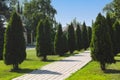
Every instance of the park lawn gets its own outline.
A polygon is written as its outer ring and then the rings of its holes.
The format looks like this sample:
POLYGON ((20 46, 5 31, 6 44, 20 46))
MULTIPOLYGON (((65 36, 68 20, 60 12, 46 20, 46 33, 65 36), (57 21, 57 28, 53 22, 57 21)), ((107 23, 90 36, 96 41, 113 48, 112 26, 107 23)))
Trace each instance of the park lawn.
POLYGON ((32 71, 46 65, 52 62, 63 59, 65 57, 60 57, 56 55, 52 56, 48 56, 48 61, 44 62, 39 59, 41 58, 36 57, 36 53, 35 50, 27 50, 27 59, 21 64, 19 66, 22 70, 18 72, 10 72, 10 68, 11 70, 12 66, 6 66, 3 61, 0 61, 0 80, 11 80, 11 79, 19 76, 32 71))
POLYGON ((108 65, 107 64, 107 69, 108 69, 105 73, 102 71, 101 70, 98 63, 94 61, 92 61, 85 66, 85 67, 73 74, 68 78, 65 80, 120 80, 120 54, 116 56, 115 59, 117 60, 116 64, 108 65))

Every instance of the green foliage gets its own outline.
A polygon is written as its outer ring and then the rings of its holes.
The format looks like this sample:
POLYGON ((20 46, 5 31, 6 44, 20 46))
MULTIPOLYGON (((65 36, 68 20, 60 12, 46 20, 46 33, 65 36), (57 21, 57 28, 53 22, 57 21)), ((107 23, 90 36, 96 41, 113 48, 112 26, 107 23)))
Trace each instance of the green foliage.
MULTIPOLYGON (((40 20, 44 19, 46 16, 50 18, 50 20, 52 23, 53 25, 54 21, 54 17, 57 12, 51 4, 51 0, 32 0, 28 2, 25 2, 24 6, 25 4, 24 9, 24 14, 27 19, 26 24, 27 26, 28 24, 27 28, 30 32, 31 31, 33 30, 34 36, 36 36, 36 32, 35 34, 36 30, 36 27, 39 21, 40 20)), ((53 27, 52 25, 51 27, 53 27)))
POLYGON ((120 35, 119 37, 120 31, 120 25, 118 21, 116 20, 114 24, 113 23, 114 36, 114 43, 113 41, 114 49, 114 53, 115 55, 119 53, 120 51, 120 35))
POLYGON ((119 20, 120 18, 120 0, 113 0, 114 8, 115 15, 119 20))
POLYGON ((3 25, 0 25, 0 60, 4 59, 3 58, 3 50, 4 38, 4 33, 5 29, 1 26, 3 25))
POLYGON ((92 28, 90 27, 89 26, 87 31, 88 33, 88 46, 89 48, 90 44, 92 36, 92 28))
POLYGON ((101 68, 103 70, 105 70, 105 64, 110 64, 115 62, 113 52, 112 44, 109 31, 107 25, 106 21, 104 17, 105 16, 103 16, 99 13, 94 24, 92 28, 92 34, 91 49, 91 55, 93 59, 99 62, 100 62, 101 68))
POLYGON ((13 65, 13 69, 17 69, 17 66, 23 62, 25 60, 26 56, 26 52, 25 49, 26 51, 26 46, 23 31, 24 33, 24 29, 22 23, 22 22, 19 15, 15 12, 12 14, 12 18, 11 16, 7 29, 5 33, 5 38, 4 53, 4 61, 6 65, 13 65))
POLYGON ((110 14, 110 16, 120 20, 120 0, 114 0, 108 4, 104 7, 103 11, 105 11, 110 14))
POLYGON ((61 55, 59 56, 63 56, 64 55, 63 50, 64 49, 62 49, 64 45, 63 46, 63 42, 62 44, 63 40, 62 37, 63 39, 62 34, 63 36, 62 27, 60 23, 58 26, 57 34, 56 32, 54 43, 55 53, 61 55))
POLYGON ((60 23, 58 26, 57 34, 56 32, 54 43, 55 53, 60 54, 58 55, 63 56, 68 50, 68 44, 66 36, 62 31, 62 27, 60 23))
POLYGON ((70 23, 72 24, 68 26, 68 46, 70 53, 73 53, 76 48, 76 44, 75 35, 74 29, 72 23, 70 23))
POLYGON ((76 42, 77 50, 81 50, 82 48, 82 39, 81 30, 79 24, 77 24, 76 35, 76 42))
POLYGON ((37 56, 39 57, 42 56, 44 61, 48 60, 47 59, 47 54, 48 56, 51 52, 52 54, 52 48, 51 35, 51 23, 50 23, 48 18, 45 19, 40 21, 37 27, 37 39, 36 37, 37 43, 36 48, 37 52, 37 56))
POLYGON ((114 39, 115 41, 114 37, 115 38, 113 29, 113 25, 115 21, 115 19, 111 17, 109 13, 107 13, 106 16, 106 20, 108 28, 108 29, 112 43, 113 48, 113 52, 116 53, 115 50, 115 45, 114 42, 115 44, 114 39))
POLYGON ((84 21, 82 28, 82 36, 83 48, 86 50, 88 47, 89 43, 88 42, 88 38, 87 27, 84 21))
POLYGON ((3 23, 0 19, 0 60, 4 59, 3 58, 3 49, 4 39, 4 35, 5 29, 3 27, 3 23))
POLYGON ((67 35, 63 33, 62 38, 62 42, 63 46, 62 49, 64 50, 62 50, 64 54, 68 52, 68 41, 66 36, 67 35))

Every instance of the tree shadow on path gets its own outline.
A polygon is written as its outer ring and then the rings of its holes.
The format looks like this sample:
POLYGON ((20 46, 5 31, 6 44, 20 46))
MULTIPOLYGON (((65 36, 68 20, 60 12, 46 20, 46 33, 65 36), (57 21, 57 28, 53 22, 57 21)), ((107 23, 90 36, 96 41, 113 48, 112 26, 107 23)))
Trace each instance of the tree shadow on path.
POLYGON ((63 75, 61 73, 48 70, 36 70, 28 74, 46 74, 59 75, 63 75))

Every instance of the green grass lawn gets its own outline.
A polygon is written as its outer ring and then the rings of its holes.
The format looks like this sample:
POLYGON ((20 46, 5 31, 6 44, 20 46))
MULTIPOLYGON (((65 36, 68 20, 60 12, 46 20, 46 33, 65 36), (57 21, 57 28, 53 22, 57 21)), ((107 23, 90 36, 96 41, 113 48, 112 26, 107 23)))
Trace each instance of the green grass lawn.
POLYGON ((75 73, 73 75, 66 79, 67 80, 120 80, 120 55, 118 55, 117 57, 116 55, 116 60, 117 60, 116 64, 108 65, 107 64, 107 69, 108 69, 106 73, 105 73, 101 71, 98 63, 94 61, 92 61, 83 68, 75 73))
POLYGON ((22 70, 18 72, 10 72, 10 68, 11 70, 12 66, 6 66, 3 61, 0 61, 0 80, 11 80, 11 79, 24 74, 30 72, 43 66, 50 63, 64 58, 65 57, 54 56, 56 55, 52 56, 48 56, 48 61, 44 62, 39 60, 41 59, 37 57, 36 58, 36 54, 35 50, 27 50, 27 59, 21 64, 19 66, 22 70))

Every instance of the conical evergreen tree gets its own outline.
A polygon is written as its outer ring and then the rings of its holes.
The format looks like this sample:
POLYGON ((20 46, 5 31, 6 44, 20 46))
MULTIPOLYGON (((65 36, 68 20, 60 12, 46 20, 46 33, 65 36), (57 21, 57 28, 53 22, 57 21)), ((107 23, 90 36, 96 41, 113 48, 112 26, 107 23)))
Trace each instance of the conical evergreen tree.
POLYGON ((4 40, 4 36, 5 28, 3 26, 3 22, 0 18, 0 60, 4 59, 3 58, 3 50, 4 40))
POLYGON ((92 34, 91 49, 91 55, 93 59, 99 62, 102 70, 105 70, 106 68, 106 66, 104 65, 109 64, 110 64, 115 62, 113 52, 111 41, 110 35, 108 29, 105 18, 103 17, 105 16, 103 16, 99 13, 94 24, 92 28, 94 28, 92 30, 92 34))
POLYGON ((88 41, 88 37, 87 28, 85 23, 84 21, 82 28, 82 38, 83 42, 82 40, 83 44, 83 48, 86 50, 87 49, 89 44, 88 41))
POLYGON ((107 13, 106 16, 106 20, 108 28, 110 35, 110 36, 112 43, 113 48, 113 52, 116 53, 115 50, 115 43, 114 45, 115 41, 115 38, 114 40, 115 36, 114 33, 113 26, 115 19, 111 18, 109 13, 107 13))
POLYGON ((51 26, 50 28, 51 25, 48 18, 45 19, 39 22, 38 26, 37 27, 37 37, 36 38, 37 42, 36 49, 37 53, 37 57, 43 57, 43 59, 41 60, 46 61, 47 59, 47 55, 48 55, 52 52, 52 48, 51 35, 51 26))
POLYGON ((62 38, 62 42, 63 46, 62 47, 64 55, 67 51, 68 53, 68 41, 66 36, 67 35, 63 33, 62 38))
POLYGON ((6 65, 13 65, 13 70, 17 70, 19 69, 18 65, 22 63, 26 58, 26 46, 25 42, 24 33, 23 35, 24 29, 22 23, 22 22, 19 15, 15 12, 12 14, 12 18, 11 16, 10 21, 5 34, 5 38, 4 53, 4 61, 6 65))
POLYGON ((62 47, 63 49, 63 44, 62 39, 63 41, 62 37, 63 39, 62 34, 63 36, 62 27, 60 23, 58 26, 57 34, 56 32, 54 43, 55 53, 61 56, 63 56, 64 55, 63 51, 62 47))
POLYGON ((68 45, 70 53, 73 53, 76 48, 75 35, 74 29, 72 23, 70 23, 72 24, 68 26, 68 45))
POLYGON ((82 48, 82 39, 81 30, 79 24, 77 24, 76 35, 76 40, 77 50, 81 50, 82 48))
POLYGON ((87 31, 88 33, 88 44, 89 42, 88 48, 90 45, 92 34, 92 28, 90 27, 89 26, 87 31))
POLYGON ((114 24, 113 25, 114 36, 114 40, 113 44, 114 48, 114 53, 115 55, 119 53, 120 51, 120 35, 119 37, 120 31, 120 25, 118 21, 116 20, 114 24))

